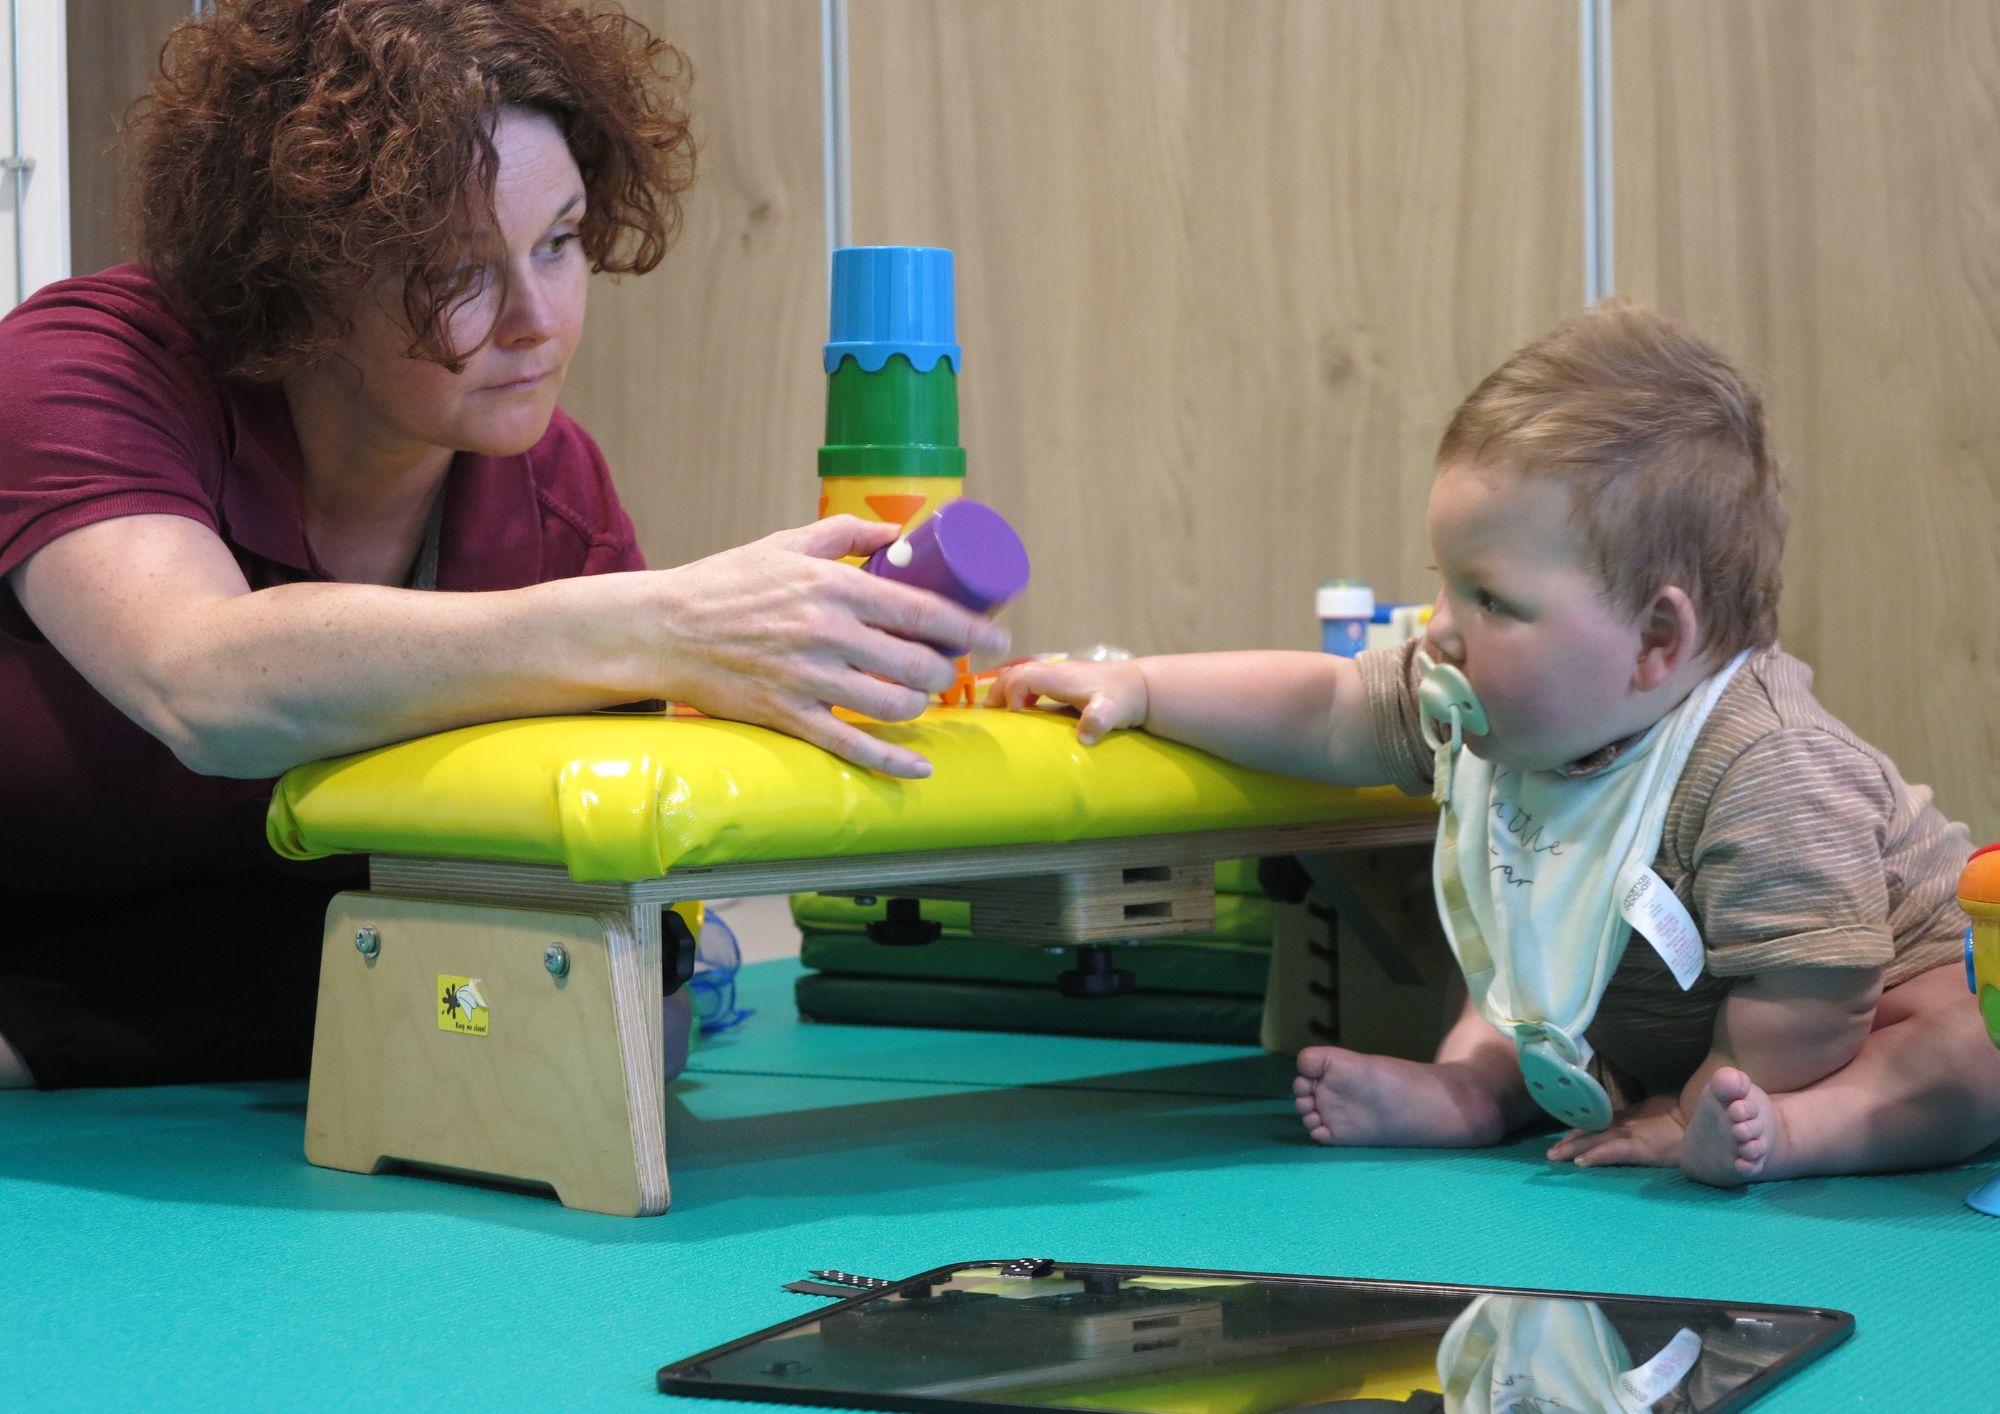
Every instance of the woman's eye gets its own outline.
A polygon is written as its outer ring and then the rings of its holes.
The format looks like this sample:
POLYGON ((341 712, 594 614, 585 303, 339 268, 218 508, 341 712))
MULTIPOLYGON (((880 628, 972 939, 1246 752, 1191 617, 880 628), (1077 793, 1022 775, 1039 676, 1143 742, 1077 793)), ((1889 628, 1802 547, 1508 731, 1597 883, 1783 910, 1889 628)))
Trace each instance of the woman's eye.
POLYGON ((558 255, 580 238, 576 232, 567 232, 556 235, 549 240, 548 245, 550 252, 558 255))

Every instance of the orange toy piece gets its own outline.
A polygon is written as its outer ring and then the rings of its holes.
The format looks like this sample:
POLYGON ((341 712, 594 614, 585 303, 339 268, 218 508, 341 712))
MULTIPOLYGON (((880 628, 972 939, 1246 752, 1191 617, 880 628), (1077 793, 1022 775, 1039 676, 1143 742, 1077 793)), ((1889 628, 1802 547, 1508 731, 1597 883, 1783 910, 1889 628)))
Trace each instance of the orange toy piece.
MULTIPOLYGON (((1958 903, 1971 920, 1966 937, 1966 969, 1968 986, 1973 990, 1989 1038, 2000 1047, 2000 842, 1974 852, 1962 873, 1957 892, 1958 903)), ((2000 1178, 1995 1178, 1966 1196, 1966 1204, 1987 1215, 2000 1216, 2000 1178)))
POLYGON ((1990 1038, 2000 1047, 2000 842, 1977 850, 1967 863, 1958 886, 1958 904, 1972 918, 1967 940, 1967 981, 1976 996, 1990 1038))

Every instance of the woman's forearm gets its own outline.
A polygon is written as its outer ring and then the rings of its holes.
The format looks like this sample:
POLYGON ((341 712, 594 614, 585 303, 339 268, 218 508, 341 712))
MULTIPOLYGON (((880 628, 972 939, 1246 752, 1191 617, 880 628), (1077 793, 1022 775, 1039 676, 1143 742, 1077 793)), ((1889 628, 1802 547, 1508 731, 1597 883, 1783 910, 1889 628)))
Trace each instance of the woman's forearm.
POLYGON ((274 775, 296 764, 466 724, 523 715, 588 710, 644 695, 637 666, 605 653, 593 622, 620 609, 617 575, 486 593, 437 593, 338 583, 297 583, 221 599, 192 611, 169 639, 155 647, 146 677, 149 700, 136 715, 192 769, 207 774, 253 778, 274 775))

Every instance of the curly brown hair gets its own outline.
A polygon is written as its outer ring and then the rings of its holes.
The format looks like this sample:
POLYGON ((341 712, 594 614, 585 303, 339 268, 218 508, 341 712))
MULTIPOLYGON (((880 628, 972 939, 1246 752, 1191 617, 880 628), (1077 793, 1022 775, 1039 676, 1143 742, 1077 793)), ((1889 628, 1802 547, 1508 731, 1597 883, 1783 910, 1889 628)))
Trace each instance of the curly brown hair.
POLYGON ((609 5, 517 0, 226 0, 210 17, 176 27, 162 51, 159 77, 128 118, 134 217, 142 257, 179 301, 198 338, 225 374, 270 381, 319 363, 351 331, 354 302, 378 280, 400 278, 410 354, 457 369, 468 351, 451 346, 447 316, 475 287, 493 231, 494 117, 506 105, 540 110, 557 121, 584 179, 587 205, 579 237, 593 270, 643 274, 659 263, 680 228, 680 195, 694 180, 694 148, 685 100, 691 69, 681 51, 609 5))

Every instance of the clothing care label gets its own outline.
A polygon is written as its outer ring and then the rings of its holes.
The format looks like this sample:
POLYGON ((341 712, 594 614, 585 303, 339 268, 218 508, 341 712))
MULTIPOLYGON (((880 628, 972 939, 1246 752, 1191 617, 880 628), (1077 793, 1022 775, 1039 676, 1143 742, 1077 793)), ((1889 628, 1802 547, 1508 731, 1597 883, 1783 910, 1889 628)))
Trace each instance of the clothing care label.
POLYGON ((1665 962, 1683 992, 1691 987, 1704 966, 1704 945, 1691 914, 1653 869, 1643 864, 1626 869, 1619 882, 1620 912, 1629 925, 1644 937, 1665 962))
POLYGON ((1702 1352, 1702 1340, 1691 1329, 1683 1328, 1652 1359, 1620 1376, 1618 1383, 1619 1391, 1641 1409, 1651 1409, 1655 1403, 1679 1384, 1702 1352))

